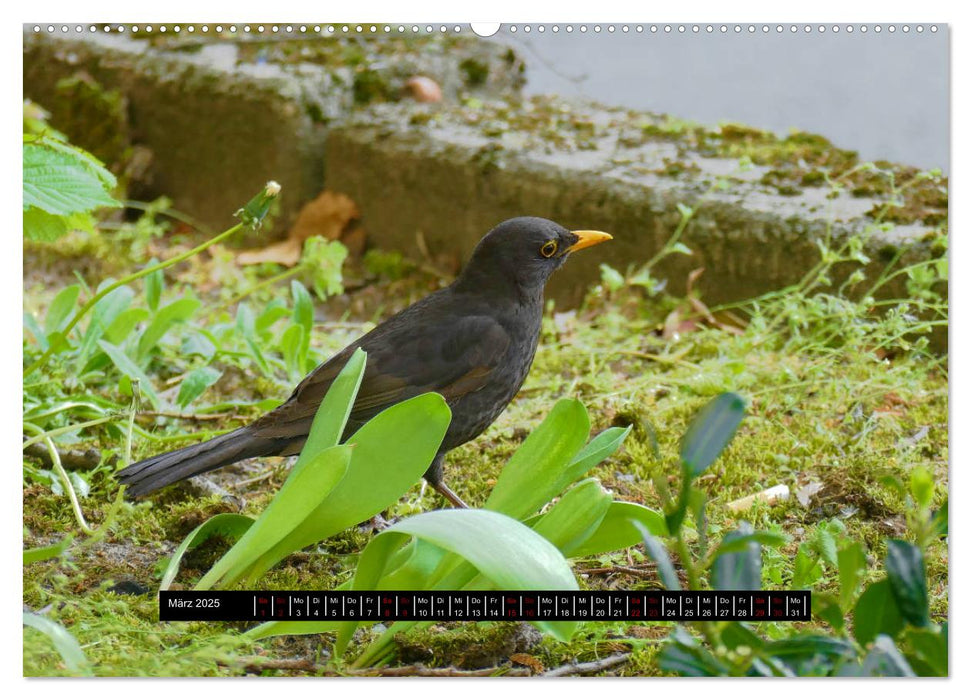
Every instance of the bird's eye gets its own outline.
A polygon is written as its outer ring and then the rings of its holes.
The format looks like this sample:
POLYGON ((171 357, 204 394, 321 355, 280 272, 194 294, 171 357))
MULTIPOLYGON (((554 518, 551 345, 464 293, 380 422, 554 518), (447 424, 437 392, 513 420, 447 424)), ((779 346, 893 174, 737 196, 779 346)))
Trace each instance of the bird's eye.
POLYGON ((542 247, 540 252, 544 257, 549 258, 553 256, 557 252, 558 246, 556 240, 550 240, 545 243, 542 247))

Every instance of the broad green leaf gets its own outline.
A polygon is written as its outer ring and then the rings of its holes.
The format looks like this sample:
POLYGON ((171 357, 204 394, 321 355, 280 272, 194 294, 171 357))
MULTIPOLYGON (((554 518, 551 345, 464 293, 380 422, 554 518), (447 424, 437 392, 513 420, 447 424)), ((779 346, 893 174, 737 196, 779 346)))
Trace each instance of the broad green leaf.
POLYGON ((188 373, 181 383, 176 403, 183 410, 200 396, 208 388, 217 382, 222 375, 222 372, 210 366, 203 366, 195 369, 188 373))
POLYGON ((303 459, 305 454, 309 457, 315 453, 338 444, 344 432, 366 369, 367 353, 358 347, 345 364, 341 371, 331 384, 316 414, 308 437, 299 459, 303 459))
POLYGON ((632 525, 640 532, 648 557, 656 563, 661 581, 668 590, 681 590, 680 581, 671 561, 666 547, 662 541, 656 537, 640 522, 631 520, 632 525))
POLYGON ((250 351, 251 355, 263 373, 269 375, 271 371, 261 350, 255 327, 255 318, 251 309, 245 302, 241 302, 237 307, 236 324, 236 329, 243 339, 250 351))
POLYGON ((165 569, 160 585, 160 590, 167 590, 176 576, 185 553, 215 535, 222 535, 237 540, 253 525, 254 521, 251 517, 234 513, 221 513, 213 516, 197 527, 188 535, 174 552, 165 569))
POLYGON ((818 593, 814 592, 811 598, 812 614, 828 623, 838 633, 842 633, 846 622, 845 616, 846 614, 837 597, 826 593, 818 593))
POLYGON ((539 519, 532 529, 554 545, 566 556, 589 538, 597 529, 604 517, 612 501, 611 495, 605 491, 597 480, 592 478, 582 481, 565 493, 550 510, 539 519))
POLYGON ((703 473, 728 445, 745 415, 745 401, 735 393, 723 393, 707 404, 695 417, 683 438, 680 451, 681 459, 691 476, 696 477, 703 473))
POLYGON ((256 334, 263 337, 268 337, 272 334, 271 327, 279 320, 285 317, 290 313, 284 301, 280 299, 274 299, 267 305, 255 320, 254 326, 256 334))
POLYGON ((88 661, 76 639, 60 624, 44 616, 28 612, 23 612, 23 624, 36 630, 48 637, 63 660, 68 670, 82 676, 88 676, 93 675, 88 661))
POLYGON ((841 608, 848 611, 856 596, 861 581, 866 571, 866 556, 863 546, 860 542, 853 541, 840 549, 837 555, 840 589, 839 599, 841 608))
POLYGON ((68 232, 68 225, 65 217, 49 213, 36 207, 30 207, 23 212, 22 231, 25 239, 43 242, 53 242, 68 232))
POLYGON ((761 586, 761 548, 759 543, 751 537, 754 533, 750 524, 743 521, 737 529, 725 535, 719 547, 725 552, 716 557, 712 565, 712 587, 717 590, 758 590, 761 586), (735 544, 740 541, 745 545, 740 551, 735 548, 735 544))
POLYGON ((139 383, 139 389, 157 411, 160 405, 160 400, 150 379, 141 368, 136 365, 119 347, 100 339, 97 343, 107 355, 118 370, 130 379, 137 379, 139 383))
POLYGON ((135 327, 143 321, 147 320, 150 316, 151 312, 143 308, 128 308, 121 312, 108 327, 103 334, 103 338, 112 344, 123 345, 130 337, 135 327))
MULTIPOLYGON (((252 580, 288 554, 324 539, 353 525, 367 520, 388 507, 417 482, 431 463, 443 439, 452 414, 443 398, 437 394, 423 394, 385 409, 352 435, 345 443, 354 446, 351 462, 345 477, 316 508, 311 515, 246 572, 248 580, 252 580)), ((323 420, 331 432, 335 426, 320 409, 315 420, 323 420)), ((227 581, 232 582, 245 573, 241 568, 227 573, 227 581)))
POLYGON ((562 399, 556 403, 549 415, 526 439, 501 472, 496 484, 483 507, 519 519, 530 515, 560 493, 568 484, 568 467, 583 446, 589 433, 589 420, 586 410, 581 402, 571 399, 562 399))
POLYGON ((585 540, 569 550, 561 550, 566 557, 577 558, 621 550, 639 544, 642 540, 640 531, 634 526, 634 522, 640 523, 650 534, 659 537, 667 536, 668 534, 663 515, 636 503, 613 501, 609 506, 597 529, 585 540))
POLYGON ((793 574, 791 586, 794 589, 803 589, 808 587, 821 578, 823 574, 822 566, 819 562, 819 555, 805 542, 799 545, 793 565, 793 574))
POLYGON ((338 631, 344 623, 336 621, 321 620, 319 621, 275 621, 264 623, 244 632, 242 636, 255 641, 273 636, 290 635, 299 635, 320 634, 338 631))
POLYGON ((157 311, 154 317, 139 339, 136 353, 140 361, 144 361, 152 350, 174 324, 186 321, 192 317, 201 305, 199 300, 189 297, 183 297, 168 304, 157 311))
POLYGON ((72 154, 52 149, 36 144, 23 144, 23 208, 36 207, 51 214, 64 216, 79 212, 85 212, 100 207, 117 207, 121 205, 109 195, 102 181, 85 162, 72 154))
POLYGON ((74 535, 67 535, 65 538, 53 544, 42 547, 24 550, 23 555, 23 564, 25 565, 53 558, 58 557, 66 551, 72 543, 74 539, 74 535))
POLYGON ((352 446, 338 445, 320 451, 305 459, 299 460, 274 498, 255 522, 246 531, 236 543, 196 586, 197 591, 212 588, 224 572, 239 568, 246 568, 262 556, 281 540, 298 528, 346 475, 351 459, 352 446))
MULTIPOLYGON (((389 556, 409 537, 417 537, 464 558, 498 588, 510 590, 578 590, 578 585, 568 563, 553 544, 514 519, 497 512, 474 509, 453 509, 428 512, 401 521, 376 536, 362 552, 352 588, 356 590, 370 590, 381 579, 389 556)), ((576 627, 576 623, 541 623, 540 627, 566 642, 576 627)), ((342 654, 356 625, 352 624, 340 630, 334 654, 342 654)))
MULTIPOLYGON (((84 368, 91 354, 96 349, 97 344, 107 329, 121 313, 129 307, 134 296, 134 292, 129 286, 122 286, 110 292, 96 303, 91 311, 91 317, 82 339, 75 366, 78 371, 84 368)), ((110 280, 106 280, 106 284, 111 283, 110 280)))
POLYGON ((799 676, 826 674, 837 668, 848 660, 855 657, 856 651, 849 640, 817 634, 797 634, 764 645, 761 651, 762 656, 777 659, 791 669, 793 674, 799 676))
POLYGON ((47 311, 44 322, 44 331, 48 335, 56 331, 62 330, 66 323, 70 314, 76 305, 80 290, 80 285, 75 284, 64 288, 56 295, 47 311))
POLYGON ((888 580, 881 579, 868 587, 859 598, 854 609, 853 618, 854 624, 853 631, 854 637, 860 645, 864 646, 872 641, 880 634, 885 634, 894 638, 903 626, 903 621, 888 580))
POLYGON ((930 624, 926 578, 923 554, 919 548, 901 540, 892 539, 887 541, 886 571, 892 592, 903 620, 917 627, 922 627, 930 624))

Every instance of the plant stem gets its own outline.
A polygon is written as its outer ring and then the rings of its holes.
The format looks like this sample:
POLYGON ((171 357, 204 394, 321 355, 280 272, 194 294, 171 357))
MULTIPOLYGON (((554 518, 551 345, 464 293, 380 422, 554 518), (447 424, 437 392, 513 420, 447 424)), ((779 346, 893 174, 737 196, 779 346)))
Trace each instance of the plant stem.
MULTIPOLYGON (((167 260, 158 263, 131 274, 107 286, 97 293, 82 306, 67 325, 62 332, 66 338, 80 320, 105 296, 119 287, 158 271, 172 266, 192 257, 231 236, 244 227, 245 223, 239 223, 192 249, 167 260)), ((22 372, 26 376, 45 364, 54 351, 52 346, 22 372)))

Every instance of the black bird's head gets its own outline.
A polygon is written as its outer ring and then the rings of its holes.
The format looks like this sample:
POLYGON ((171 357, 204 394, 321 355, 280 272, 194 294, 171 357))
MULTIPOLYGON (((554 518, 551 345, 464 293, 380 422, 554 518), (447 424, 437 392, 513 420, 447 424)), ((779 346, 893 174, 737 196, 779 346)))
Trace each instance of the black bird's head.
POLYGON ((552 273, 562 265, 570 253, 611 239, 611 235, 597 231, 570 231, 551 220, 535 217, 518 217, 502 222, 480 240, 458 281, 469 286, 486 285, 490 288, 512 287, 522 295, 540 292, 552 273))

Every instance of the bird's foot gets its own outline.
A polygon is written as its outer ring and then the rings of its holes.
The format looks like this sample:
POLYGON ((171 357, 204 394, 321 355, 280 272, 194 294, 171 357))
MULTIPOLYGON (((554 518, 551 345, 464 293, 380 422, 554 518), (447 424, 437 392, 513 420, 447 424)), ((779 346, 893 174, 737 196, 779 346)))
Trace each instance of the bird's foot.
POLYGON ((439 482, 437 483, 432 483, 433 488, 450 502, 455 508, 469 508, 469 506, 453 491, 443 482, 439 482))

